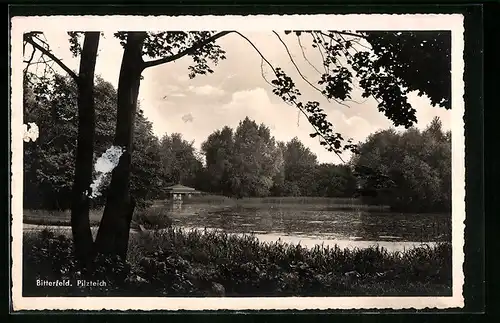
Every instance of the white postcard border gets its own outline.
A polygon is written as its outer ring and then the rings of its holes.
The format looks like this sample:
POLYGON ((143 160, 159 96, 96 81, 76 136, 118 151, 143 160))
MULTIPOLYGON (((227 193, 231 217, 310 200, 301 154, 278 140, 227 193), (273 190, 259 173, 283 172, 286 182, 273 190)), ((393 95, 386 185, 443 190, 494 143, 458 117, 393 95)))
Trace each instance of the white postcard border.
POLYGON ((64 16, 13 17, 11 21, 11 60, 12 76, 11 119, 12 179, 11 183, 12 205, 12 301, 14 310, 147 310, 243 310, 384 309, 460 308, 464 306, 463 289, 464 276, 463 269, 464 256, 465 202, 465 148, 464 111, 464 35, 463 16, 458 14, 424 14, 390 15, 365 14, 361 15, 293 15, 219 16, 179 16, 175 17, 155 16, 64 16), (452 30, 452 194, 453 296, 449 297, 305 297, 219 298, 107 297, 22 297, 22 257, 23 209, 22 205, 23 185, 22 44, 22 32, 60 30, 63 25, 74 30, 114 31, 119 30, 236 30, 240 31, 301 30, 339 29, 346 30, 452 30))

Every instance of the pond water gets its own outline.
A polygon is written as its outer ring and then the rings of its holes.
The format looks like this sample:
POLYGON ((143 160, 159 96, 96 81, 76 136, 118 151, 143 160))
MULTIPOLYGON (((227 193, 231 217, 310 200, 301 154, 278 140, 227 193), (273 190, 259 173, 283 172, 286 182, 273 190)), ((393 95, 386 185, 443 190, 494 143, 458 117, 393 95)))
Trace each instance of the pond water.
POLYGON ((261 241, 282 241, 310 247, 317 245, 347 247, 357 247, 361 248, 376 245, 393 250, 400 250, 424 243, 432 245, 436 242, 451 241, 451 214, 423 214, 395 213, 387 211, 373 211, 337 209, 331 206, 291 204, 292 205, 270 205, 218 207, 212 205, 192 204, 178 206, 162 207, 172 219, 175 225, 187 228, 201 228, 214 229, 236 234, 253 233, 261 241))

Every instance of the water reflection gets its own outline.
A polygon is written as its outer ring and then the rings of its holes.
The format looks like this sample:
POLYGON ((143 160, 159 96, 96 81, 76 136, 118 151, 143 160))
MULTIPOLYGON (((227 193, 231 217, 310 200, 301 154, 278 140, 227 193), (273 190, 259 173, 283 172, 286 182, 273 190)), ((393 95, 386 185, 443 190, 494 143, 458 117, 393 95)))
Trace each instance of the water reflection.
POLYGON ((329 240, 362 241, 409 242, 427 242, 450 241, 451 231, 451 214, 416 214, 381 212, 372 212, 357 210, 336 210, 330 207, 326 208, 307 205, 282 206, 265 205, 261 207, 216 207, 208 205, 184 204, 173 208, 168 208, 169 214, 176 225, 187 227, 210 228, 219 229, 232 233, 242 233, 273 234, 277 237, 285 236, 293 236, 304 239, 329 240))

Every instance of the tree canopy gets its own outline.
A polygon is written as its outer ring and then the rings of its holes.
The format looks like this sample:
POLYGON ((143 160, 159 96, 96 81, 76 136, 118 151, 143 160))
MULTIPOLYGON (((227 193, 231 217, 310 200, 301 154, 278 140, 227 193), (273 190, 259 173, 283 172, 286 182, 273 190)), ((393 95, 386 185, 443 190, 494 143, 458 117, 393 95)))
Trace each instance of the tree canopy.
MULTIPOLYGON (((320 52, 323 60, 324 73, 319 73, 316 80, 306 79, 291 54, 282 36, 277 32, 272 32, 283 45, 300 76, 311 86, 328 99, 339 103, 351 99, 354 86, 359 85, 363 91, 363 97, 373 97, 378 103, 378 109, 396 126, 412 127, 417 120, 414 108, 408 100, 408 94, 413 91, 429 97, 432 105, 451 109, 451 32, 411 31, 392 31, 388 32, 372 31, 285 31, 286 35, 295 36, 301 46, 307 44, 320 52)), ((310 137, 318 137, 325 148, 339 155, 346 150, 356 152, 356 146, 351 139, 344 139, 343 135, 334 131, 334 124, 329 121, 324 110, 316 100, 300 101, 301 92, 292 78, 281 68, 272 64, 260 51, 257 45, 239 31, 212 31, 194 32, 168 31, 142 34, 143 41, 142 54, 147 60, 142 64, 143 69, 174 61, 185 56, 191 57, 194 63, 189 66, 188 74, 191 79, 198 75, 206 75, 214 72, 213 66, 227 57, 226 51, 217 44, 217 40, 231 33, 237 34, 248 42, 250 47, 258 53, 262 59, 272 70, 275 78, 268 81, 273 88, 273 93, 289 104, 294 106, 307 117, 314 130, 310 137)), ((119 32, 115 35, 125 47, 128 32, 119 32)))
POLYGON ((352 158, 351 162, 356 169, 360 184, 363 189, 376 192, 367 199, 369 200, 374 198, 376 203, 388 205, 395 209, 407 211, 449 211, 451 207, 451 132, 443 132, 440 118, 435 118, 424 131, 413 128, 399 134, 393 129, 383 130, 371 135, 359 148, 360 153, 352 158))
MULTIPOLYGON (((75 162, 77 131, 77 95, 76 84, 71 78, 56 75, 52 86, 48 87, 46 82, 24 82, 25 120, 39 125, 40 135, 36 143, 25 143, 24 152, 25 193, 24 205, 28 208, 66 209, 70 207, 70 198, 75 162)), ((137 111, 135 145, 132 175, 132 191, 139 201, 154 198, 157 194, 158 185, 147 185, 163 179, 158 154, 159 146, 158 139, 153 135, 151 122, 147 120, 141 110, 137 111)), ((116 90, 110 83, 98 78, 95 86, 96 118, 96 128, 94 162, 112 143, 116 118, 116 90)), ((93 204, 100 205, 104 202, 106 193, 93 204)))

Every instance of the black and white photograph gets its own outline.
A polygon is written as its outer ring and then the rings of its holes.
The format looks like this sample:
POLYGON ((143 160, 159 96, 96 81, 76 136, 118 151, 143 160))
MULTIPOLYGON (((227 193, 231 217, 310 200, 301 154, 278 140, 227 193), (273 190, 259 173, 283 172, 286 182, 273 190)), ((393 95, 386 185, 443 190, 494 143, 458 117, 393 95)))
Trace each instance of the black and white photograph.
POLYGON ((12 293, 14 310, 72 309, 77 310, 134 310, 438 308, 462 307, 465 189, 463 17, 457 14, 373 15, 208 16, 204 17, 76 16, 13 17, 11 37, 12 216, 12 293))

